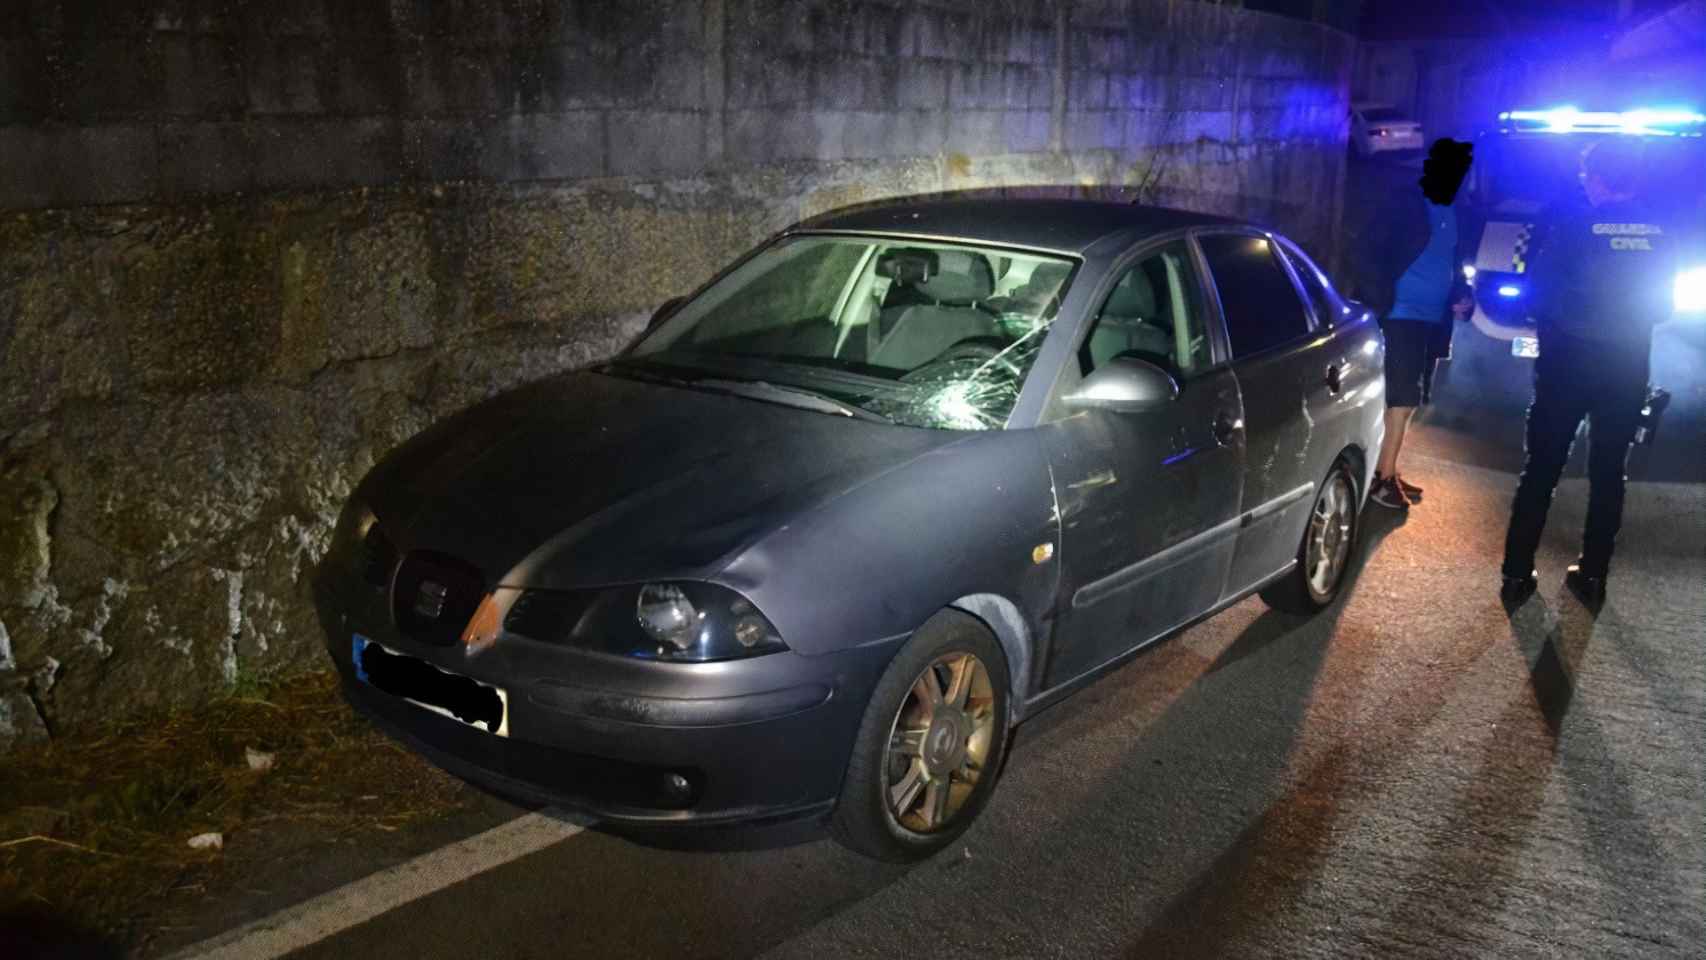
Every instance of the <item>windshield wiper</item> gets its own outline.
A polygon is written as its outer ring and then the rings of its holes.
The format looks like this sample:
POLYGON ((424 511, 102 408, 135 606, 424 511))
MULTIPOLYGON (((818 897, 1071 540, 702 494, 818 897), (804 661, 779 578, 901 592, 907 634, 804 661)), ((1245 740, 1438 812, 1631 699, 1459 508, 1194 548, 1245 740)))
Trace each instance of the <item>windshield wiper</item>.
POLYGON ((711 389, 757 399, 893 425, 895 421, 891 418, 875 412, 805 388, 777 385, 763 380, 737 380, 707 378, 693 381, 692 386, 711 389))

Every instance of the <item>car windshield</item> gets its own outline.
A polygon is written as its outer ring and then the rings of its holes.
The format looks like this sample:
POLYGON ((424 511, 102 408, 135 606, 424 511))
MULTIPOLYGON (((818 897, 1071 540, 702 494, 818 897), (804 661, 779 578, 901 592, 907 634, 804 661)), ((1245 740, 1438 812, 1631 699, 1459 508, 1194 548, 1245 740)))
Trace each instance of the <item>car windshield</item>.
POLYGON ((1404 119, 1401 112, 1393 108, 1379 107, 1363 109, 1363 116, 1366 122, 1386 122, 1399 121, 1404 119))
POLYGON ((785 238, 758 253, 681 308, 615 363, 618 370, 658 375, 767 400, 825 407, 827 399, 844 413, 928 428, 979 430, 1004 428, 1073 274, 1074 261, 1043 254, 901 238, 805 235, 785 238))

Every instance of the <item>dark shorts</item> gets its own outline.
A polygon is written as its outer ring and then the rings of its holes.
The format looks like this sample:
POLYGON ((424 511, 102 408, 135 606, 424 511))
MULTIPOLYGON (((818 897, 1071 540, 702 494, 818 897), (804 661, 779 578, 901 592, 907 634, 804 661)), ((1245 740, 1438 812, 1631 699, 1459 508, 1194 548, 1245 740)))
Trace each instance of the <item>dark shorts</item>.
POLYGON ((1450 358, 1451 323, 1387 318, 1379 321, 1386 341, 1385 358, 1385 378, 1387 407, 1417 407, 1430 403, 1432 380, 1438 360, 1450 358))

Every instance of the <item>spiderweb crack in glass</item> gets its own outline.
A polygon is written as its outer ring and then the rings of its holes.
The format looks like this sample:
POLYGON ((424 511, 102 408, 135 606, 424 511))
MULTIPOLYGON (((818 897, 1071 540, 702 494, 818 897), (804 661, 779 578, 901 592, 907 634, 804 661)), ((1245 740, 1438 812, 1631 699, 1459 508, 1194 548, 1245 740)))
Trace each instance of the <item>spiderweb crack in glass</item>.
POLYGON ((1014 371, 1028 369, 1042 341, 1046 326, 1039 326, 987 359, 965 358, 952 360, 918 372, 929 372, 931 376, 917 380, 895 416, 900 419, 919 421, 936 428, 974 430, 1001 428, 1016 403, 1022 380, 1014 371))

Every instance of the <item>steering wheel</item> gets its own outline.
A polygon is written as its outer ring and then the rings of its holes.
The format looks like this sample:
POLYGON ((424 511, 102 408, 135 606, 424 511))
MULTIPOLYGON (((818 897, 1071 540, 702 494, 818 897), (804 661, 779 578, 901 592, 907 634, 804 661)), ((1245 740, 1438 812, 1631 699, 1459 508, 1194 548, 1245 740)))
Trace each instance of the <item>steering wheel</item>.
POLYGON ((991 364, 1016 380, 1023 374, 1020 367, 994 338, 979 337, 958 341, 929 361, 900 378, 904 382, 926 381, 937 377, 920 375, 953 364, 991 364))

